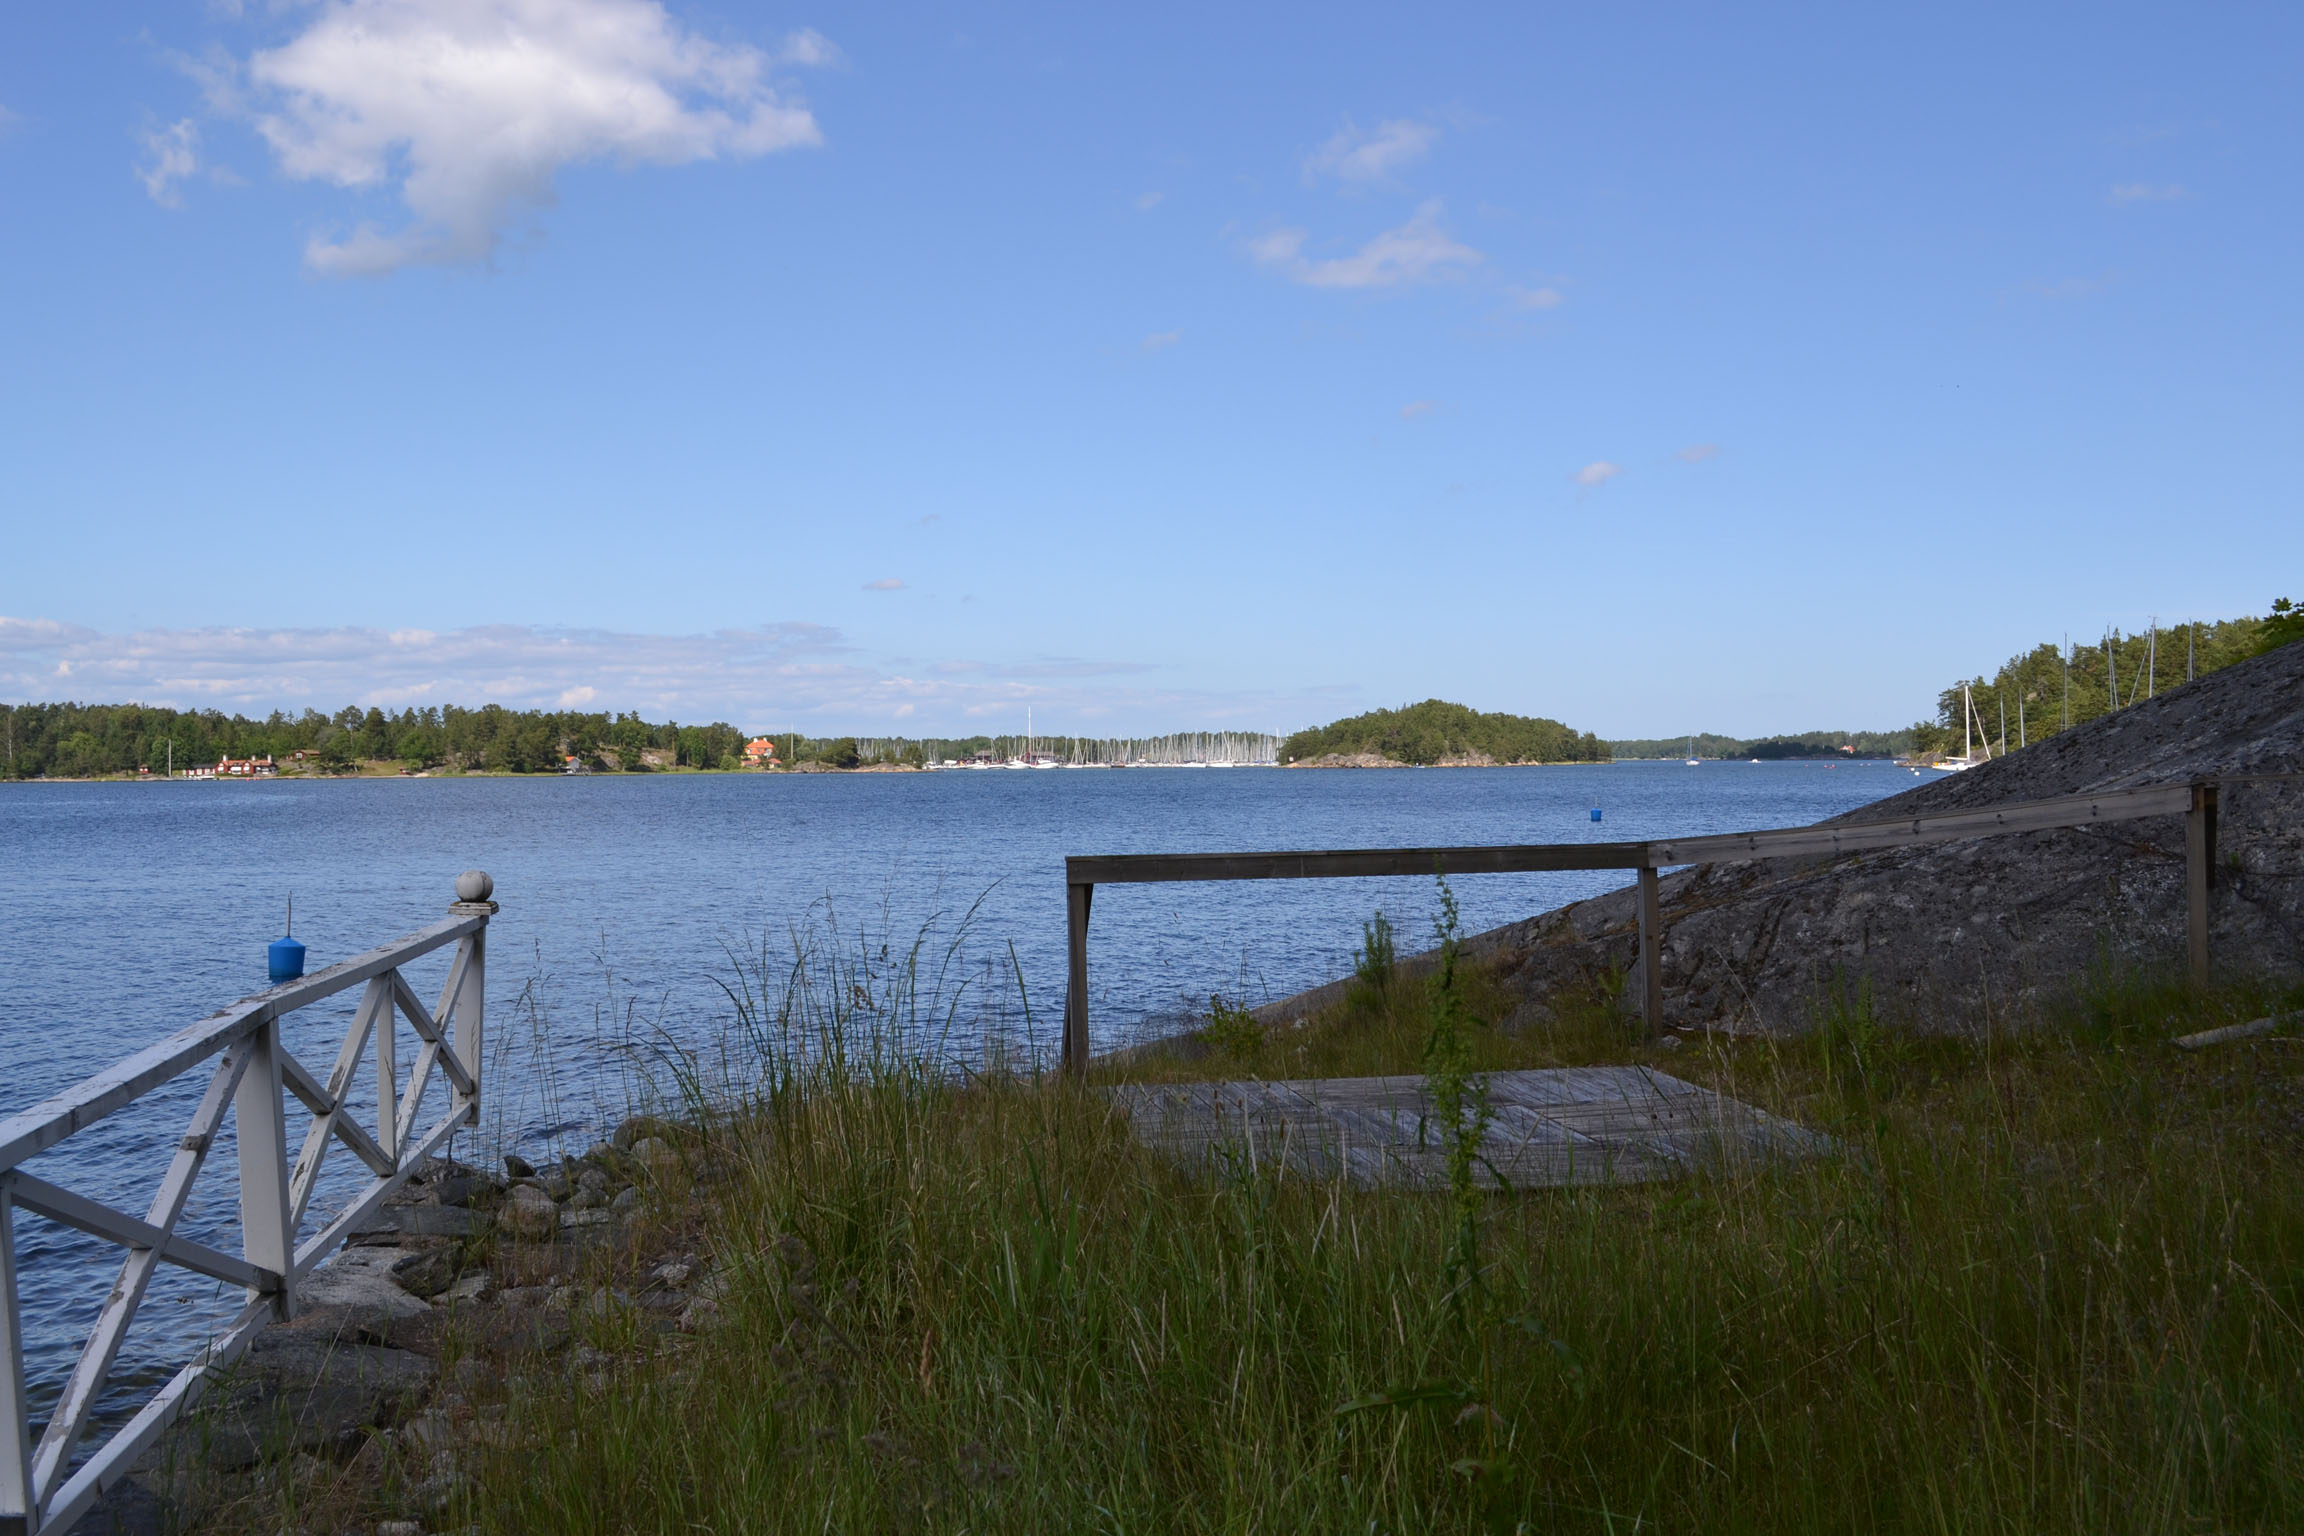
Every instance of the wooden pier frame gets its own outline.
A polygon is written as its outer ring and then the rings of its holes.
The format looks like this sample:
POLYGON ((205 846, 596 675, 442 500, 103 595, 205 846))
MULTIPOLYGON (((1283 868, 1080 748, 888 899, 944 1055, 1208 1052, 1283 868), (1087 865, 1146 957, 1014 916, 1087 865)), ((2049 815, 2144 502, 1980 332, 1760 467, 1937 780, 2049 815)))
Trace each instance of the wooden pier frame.
POLYGON ((382 947, 240 1001, 0 1124, 0 1536, 30 1536, 71 1527, 268 1323, 294 1316, 298 1285, 459 1129, 478 1123, 483 1033, 485 931, 497 907, 486 874, 466 871, 447 919, 382 947), (126 1249, 122 1267, 38 1443, 31 1437, 14 1217, 24 1210, 126 1249), (217 1064, 145 1215, 139 1218, 40 1178, 25 1166, 30 1159, 213 1059, 217 1064), (214 1338, 76 1467, 73 1460, 154 1272, 164 1261, 245 1290, 245 1304, 214 1338), (235 1120, 242 1254, 229 1254, 175 1232, 229 1109, 235 1120), (356 987, 365 990, 325 1083, 287 1051, 280 1022, 289 1012, 356 987), (376 1176, 343 1211, 300 1245, 296 1238, 327 1152, 339 1140, 376 1176), (401 974, 401 966, 450 945, 456 948, 440 1003, 428 1012, 401 974), (373 1040, 379 1073, 378 1133, 372 1137, 345 1112, 348 1091, 373 1040), (313 1117, 300 1153, 291 1160, 285 1121, 285 1094, 293 1094, 313 1117), (402 1092, 397 1079, 394 1032, 404 1019, 421 1045, 402 1092), (417 1116, 435 1071, 448 1101, 440 1119, 421 1129, 417 1116))
POLYGON ((2005 834, 2115 823, 2164 815, 2185 815, 2190 979, 2199 987, 2209 978, 2208 905, 2216 842, 2217 781, 2199 781, 2016 803, 1979 811, 1629 842, 1378 849, 1069 856, 1066 860, 1069 982, 1064 1017, 1062 1065, 1071 1076, 1085 1076, 1089 1062, 1089 916, 1097 884, 1480 874, 1621 869, 1638 872, 1641 1008, 1650 1030, 1662 1028, 1662 916, 1657 881, 1661 869, 1742 859, 1821 857, 2005 834))

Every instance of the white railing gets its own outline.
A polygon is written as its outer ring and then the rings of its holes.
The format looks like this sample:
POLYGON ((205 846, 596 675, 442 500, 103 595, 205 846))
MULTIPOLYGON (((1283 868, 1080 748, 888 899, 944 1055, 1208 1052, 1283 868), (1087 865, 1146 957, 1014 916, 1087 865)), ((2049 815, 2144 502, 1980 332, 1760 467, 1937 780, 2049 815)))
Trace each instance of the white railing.
POLYGON ((295 1315, 299 1282, 367 1219, 421 1161, 478 1118, 483 1036, 485 934, 495 908, 489 876, 470 870, 458 879, 450 918, 375 950, 237 1002, 0 1125, 0 1536, 68 1529, 268 1323, 295 1315), (13 1224, 20 1209, 121 1246, 128 1254, 42 1434, 33 1441, 13 1224), (132 1216, 38 1177, 24 1163, 220 1054, 219 1060, 145 1215, 132 1216), (164 1261, 246 1290, 246 1303, 219 1334, 77 1467, 72 1458, 157 1267, 164 1261), (236 1257, 175 1230, 228 1109, 235 1111, 242 1252, 236 1257), (285 1049, 281 1020, 296 1009, 364 984, 351 1024, 325 1081, 285 1049), (331 1144, 341 1141, 375 1176, 347 1207, 302 1244, 296 1242, 331 1144), (438 1005, 428 1012, 401 973, 401 966, 451 944, 457 945, 438 1005), (345 1112, 372 1042, 377 1078, 377 1126, 372 1135, 345 1112), (313 1116, 301 1150, 290 1162, 283 1093, 293 1094, 313 1116), (436 1072, 447 1084, 448 1111, 427 1129, 414 1122, 436 1072), (396 1031, 404 1020, 419 1046, 406 1080, 399 1075, 396 1031))

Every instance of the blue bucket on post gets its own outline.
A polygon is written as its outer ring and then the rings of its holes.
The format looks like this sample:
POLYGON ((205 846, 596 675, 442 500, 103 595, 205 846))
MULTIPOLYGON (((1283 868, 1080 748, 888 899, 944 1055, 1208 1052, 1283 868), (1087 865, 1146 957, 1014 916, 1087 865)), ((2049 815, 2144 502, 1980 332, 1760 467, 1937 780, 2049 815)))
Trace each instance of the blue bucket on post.
POLYGON ((1602 809, 1598 807, 1593 807, 1590 813, 1590 817, 1591 821, 1596 823, 1603 820, 1602 809))
POLYGON ((290 937, 284 936, 271 943, 268 949, 268 967, 270 980, 275 984, 300 978, 304 970, 306 946, 290 937))

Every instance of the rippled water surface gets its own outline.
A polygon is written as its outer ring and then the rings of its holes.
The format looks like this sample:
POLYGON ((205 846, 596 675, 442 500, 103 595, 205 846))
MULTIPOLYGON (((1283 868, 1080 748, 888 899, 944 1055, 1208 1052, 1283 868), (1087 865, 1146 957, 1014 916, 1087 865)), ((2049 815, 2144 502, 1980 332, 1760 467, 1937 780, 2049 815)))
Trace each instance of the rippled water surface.
MULTIPOLYGON (((313 970, 441 917, 457 870, 487 868, 503 908, 490 929, 491 1138, 537 1146, 580 1139, 633 1092, 622 1041, 704 1043, 725 1029, 728 950, 779 946, 794 924, 908 938, 933 922, 947 940, 973 904, 956 973, 975 977, 995 1017, 968 1014, 942 1045, 965 1058, 997 1033, 1010 1048, 1051 1050, 1063 991, 1065 854, 1595 841, 1805 824, 1915 785, 1890 764, 1629 764, 1596 767, 1403 771, 1156 770, 0 786, 0 1112, 14 1113, 264 984, 264 955, 290 895, 313 970), (1032 1022, 1014 1004, 1018 971, 1032 1022)), ((1099 1049, 1204 1006, 1211 991, 1261 1002, 1331 978, 1347 967, 1364 918, 1381 906, 1417 948, 1435 907, 1430 880, 1330 880, 1100 888, 1092 928, 1092 1008, 1099 1049)), ((33 1162, 40 1175, 140 1213, 208 1075, 204 1068, 33 1162)), ((22 1214, 17 1219, 30 1372, 52 1392, 103 1296, 113 1251, 22 1214)), ((168 1367, 231 1298, 168 1270, 122 1360, 133 1385, 168 1367)), ((1621 873, 1462 877, 1453 884, 1471 932, 1626 883, 1621 873)), ((185 1230, 237 1249, 230 1145, 213 1154, 185 1230)), ((294 1016, 290 1047, 324 1077, 357 992, 294 1016)), ((445 951, 412 979, 428 1001, 440 987, 445 951)), ((340 1152, 328 1190, 340 1197, 351 1177, 340 1152)))

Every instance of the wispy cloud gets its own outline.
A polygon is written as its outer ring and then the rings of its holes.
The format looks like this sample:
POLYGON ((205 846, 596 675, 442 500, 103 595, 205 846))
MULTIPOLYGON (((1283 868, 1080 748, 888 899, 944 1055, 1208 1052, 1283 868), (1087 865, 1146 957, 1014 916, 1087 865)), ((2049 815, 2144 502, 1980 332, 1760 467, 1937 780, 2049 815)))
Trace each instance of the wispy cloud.
POLYGON ((812 29, 802 28, 787 35, 778 55, 780 62, 798 67, 835 68, 846 64, 845 56, 837 45, 812 29))
POLYGON ((391 232, 365 224, 339 239, 315 238, 305 248, 309 265, 330 274, 376 274, 411 264, 483 262, 492 254, 514 209, 549 204, 560 168, 589 161, 665 164, 753 156, 822 142, 813 114, 771 82, 772 66, 834 63, 838 50, 814 32, 793 33, 773 56, 750 46, 712 42, 686 31, 654 0, 325 0, 296 38, 223 70, 246 80, 211 80, 210 101, 244 103, 287 176, 358 189, 396 186, 411 219, 391 232))
POLYGON ((1550 286, 1531 288, 1515 285, 1507 285, 1505 292, 1515 308, 1523 310, 1545 310, 1556 307, 1563 302, 1563 296, 1559 290, 1550 286))
POLYGON ((176 184, 194 174, 198 168, 198 127, 192 119, 183 119, 165 127, 152 130, 143 135, 144 158, 135 171, 152 200, 163 207, 176 208, 182 205, 176 184))
POLYGON ((0 618, 0 696, 38 700, 129 701, 254 713, 283 709, 499 703, 517 708, 637 709, 656 717, 723 718, 753 727, 771 719, 818 719, 845 726, 904 719, 953 727, 1020 713, 1026 704, 1132 730, 1229 723, 1263 729, 1334 714, 1358 700, 1340 688, 1222 693, 1152 683, 1157 667, 1137 659, 1036 656, 1015 661, 872 658, 830 627, 784 622, 687 636, 496 625, 451 630, 195 628, 110 634, 56 620, 0 618))
POLYGON ((1402 420, 1412 421, 1419 419, 1431 413, 1435 408, 1435 403, 1426 399, 1411 402, 1400 407, 1399 415, 1402 420))
POLYGON ((1389 119, 1381 121, 1372 132, 1363 133, 1349 121, 1306 160, 1304 168, 1307 178, 1328 176, 1348 185, 1366 185, 1390 182, 1397 172, 1424 158, 1441 134, 1436 125, 1408 119, 1389 119))
POLYGON ((1716 457, 1720 451, 1718 443, 1706 442, 1691 445, 1683 448, 1674 454, 1674 458, 1682 462, 1691 463, 1700 463, 1716 457))
POLYGON ((881 592, 904 590, 905 584, 901 579, 889 577, 866 582, 863 587, 864 591, 881 592))
POLYGON ((1604 460, 1589 463, 1578 470, 1573 478, 1578 486, 1587 490, 1598 488, 1623 473, 1622 466, 1604 460))
POLYGON ((1314 261, 1302 253, 1308 235, 1302 229, 1282 228, 1251 240, 1248 248, 1255 261, 1307 286, 1340 289, 1382 288, 1459 276, 1464 269, 1484 261, 1483 254, 1454 240, 1440 226, 1442 204, 1436 199, 1424 203, 1406 223, 1377 235, 1351 255, 1314 261))
POLYGON ((1181 330, 1170 330, 1147 334, 1142 341, 1142 350, 1148 353, 1155 353, 1176 345, 1181 339, 1181 330))
POLYGON ((21 115, 0 103, 0 137, 4 137, 18 124, 22 121, 21 115))
POLYGON ((2157 184, 2137 182, 2117 184, 2109 189, 2109 201, 2116 206, 2152 202, 2168 202, 2182 199, 2187 195, 2185 187, 2177 184, 2157 184))
POLYGON ((1165 193, 1158 191, 1148 191, 1138 195, 1134 200, 1134 207, 1141 212, 1148 212, 1159 206, 1164 199, 1165 193))

